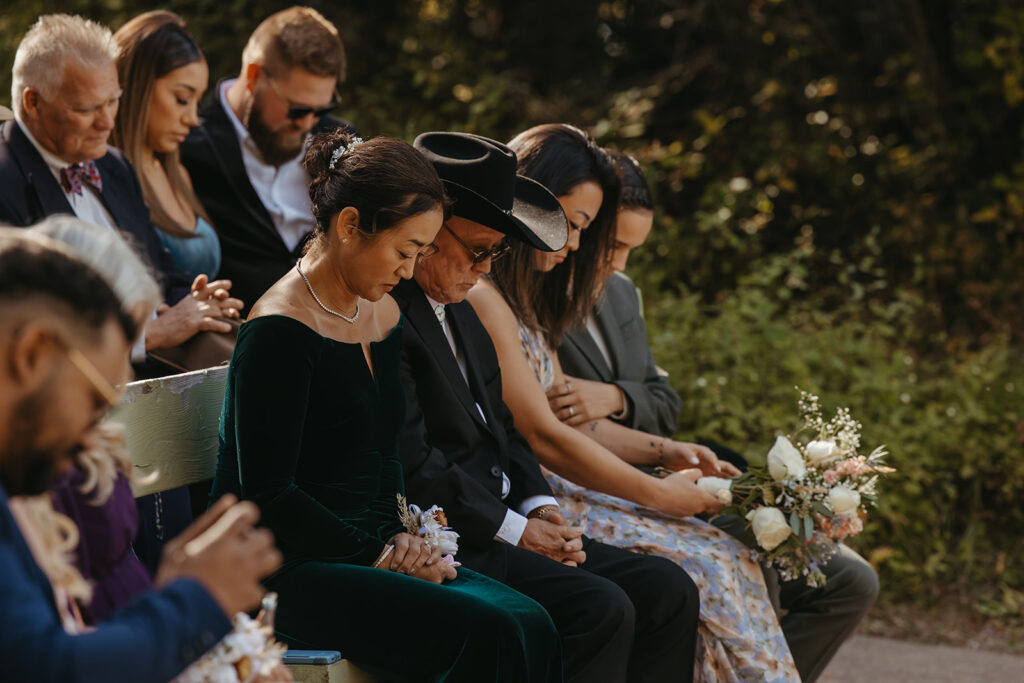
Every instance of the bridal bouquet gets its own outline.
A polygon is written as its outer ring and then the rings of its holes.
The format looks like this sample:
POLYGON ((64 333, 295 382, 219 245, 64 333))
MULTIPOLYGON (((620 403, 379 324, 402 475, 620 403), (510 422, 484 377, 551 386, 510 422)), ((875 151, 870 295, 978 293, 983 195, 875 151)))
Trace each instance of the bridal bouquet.
POLYGON ((256 680, 279 680, 277 674, 283 665, 282 656, 286 650, 285 645, 275 642, 273 624, 277 603, 277 594, 268 592, 263 601, 263 610, 256 620, 241 612, 234 616, 234 629, 221 640, 216 646, 177 677, 173 683, 249 683, 256 680))
POLYGON ((863 518, 868 508, 876 504, 876 486, 880 476, 896 471, 881 462, 888 453, 883 445, 865 455, 859 454, 861 424, 852 418, 847 408, 839 408, 830 420, 825 421, 817 396, 801 391, 799 411, 805 425, 791 438, 779 436, 769 452, 765 466, 751 466, 748 472, 732 480, 730 488, 734 503, 723 511, 740 514, 747 519, 757 543, 760 559, 777 567, 784 581, 806 576, 811 586, 822 585, 825 578, 820 568, 838 551, 839 541, 863 531, 863 518))

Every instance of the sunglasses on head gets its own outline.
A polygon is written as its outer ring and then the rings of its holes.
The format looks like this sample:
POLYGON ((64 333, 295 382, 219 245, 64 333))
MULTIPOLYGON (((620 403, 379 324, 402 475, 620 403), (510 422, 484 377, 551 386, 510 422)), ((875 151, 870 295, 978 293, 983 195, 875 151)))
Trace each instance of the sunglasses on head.
POLYGON ((331 112, 339 106, 340 102, 336 100, 323 107, 316 108, 306 105, 297 105, 292 103, 280 90, 272 77, 267 73, 267 81, 275 93, 288 107, 287 111, 285 115, 289 120, 296 120, 304 118, 311 114, 316 118, 321 118, 331 112))

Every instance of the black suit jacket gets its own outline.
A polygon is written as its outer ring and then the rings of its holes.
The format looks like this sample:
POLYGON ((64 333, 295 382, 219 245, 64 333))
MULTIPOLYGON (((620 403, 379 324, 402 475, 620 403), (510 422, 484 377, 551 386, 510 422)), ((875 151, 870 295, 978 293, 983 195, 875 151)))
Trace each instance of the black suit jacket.
POLYGON ((609 355, 614 367, 609 367, 592 336, 585 328, 567 333, 557 353, 563 370, 568 375, 606 383, 613 383, 622 389, 630 406, 629 415, 622 421, 627 427, 670 437, 676 430, 682 402, 665 377, 659 373, 649 348, 645 325, 641 314, 639 294, 632 282, 625 275, 615 274, 609 278, 604 295, 595 310, 596 322, 604 337, 609 355))
MULTIPOLYGON (((102 191, 99 196, 114 222, 139 255, 154 269, 163 287, 165 301, 173 305, 188 293, 190 284, 183 272, 175 266, 168 250, 164 248, 149 217, 149 210, 143 199, 140 185, 133 169, 121 152, 111 147, 106 155, 96 161, 102 181, 102 191)), ((16 122, 12 120, 5 123, 0 130, 0 221, 19 227, 28 227, 51 215, 62 214, 75 215, 62 189, 43 159, 16 122)))
MULTIPOLYGON (((193 129, 181 148, 181 159, 190 174, 196 194, 208 214, 221 242, 222 258, 219 276, 232 280, 232 295, 242 299, 247 309, 295 264, 301 254, 305 242, 300 242, 293 251, 288 250, 265 207, 261 202, 246 172, 239 142, 232 123, 220 100, 220 83, 200 111, 202 123, 193 129)), ((341 126, 352 128, 348 123, 325 117, 313 129, 314 133, 329 131, 341 126)))
POLYGON ((420 287, 412 280, 402 282, 392 293, 405 316, 403 364, 407 398, 406 423, 399 437, 399 452, 402 459, 408 499, 422 507, 437 504, 443 506, 451 524, 460 535, 459 560, 492 576, 502 574, 502 569, 492 565, 505 555, 493 552, 495 534, 499 530, 509 507, 514 509, 526 498, 537 495, 553 495, 525 438, 515 429, 511 412, 503 402, 500 369, 497 356, 489 335, 468 302, 448 305, 446 318, 465 356, 469 384, 464 379, 442 329, 420 287), (512 485, 508 498, 501 500, 502 472, 508 476, 512 485), (479 403, 487 422, 481 416, 474 403, 479 403))

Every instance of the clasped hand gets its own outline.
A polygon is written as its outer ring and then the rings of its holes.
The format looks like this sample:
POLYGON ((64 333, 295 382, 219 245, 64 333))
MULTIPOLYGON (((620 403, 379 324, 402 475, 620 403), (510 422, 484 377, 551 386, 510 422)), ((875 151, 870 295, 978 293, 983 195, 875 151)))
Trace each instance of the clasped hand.
POLYGON ((231 332, 232 326, 218 317, 238 318, 240 309, 245 305, 242 301, 230 296, 231 281, 226 279, 210 281, 207 275, 201 274, 196 277, 192 284, 190 293, 173 306, 163 303, 157 310, 157 317, 149 323, 146 329, 146 349, 153 350, 177 346, 201 331, 231 332))
POLYGON ((518 546, 570 566, 577 566, 585 562, 586 554, 583 550, 582 537, 583 529, 569 525, 564 517, 558 512, 550 512, 543 518, 529 518, 518 546))
POLYGON ((604 418, 623 411, 625 398, 622 391, 614 384, 593 381, 572 377, 566 377, 566 381, 551 387, 547 392, 550 409, 561 421, 570 426, 577 426, 591 420, 604 418))
POLYGON ((422 538, 408 533, 403 532, 397 534, 387 542, 395 547, 391 554, 386 558, 382 567, 389 570, 425 580, 437 584, 456 578, 457 572, 455 567, 441 561, 442 554, 439 548, 433 547, 422 538))

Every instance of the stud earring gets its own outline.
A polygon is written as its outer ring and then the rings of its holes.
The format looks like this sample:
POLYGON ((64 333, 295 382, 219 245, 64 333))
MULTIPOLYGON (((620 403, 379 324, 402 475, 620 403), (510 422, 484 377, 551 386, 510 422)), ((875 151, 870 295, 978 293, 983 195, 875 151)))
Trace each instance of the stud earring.
POLYGON ((342 241, 343 244, 347 244, 349 241, 350 240, 346 237, 347 238, 343 238, 342 241))

